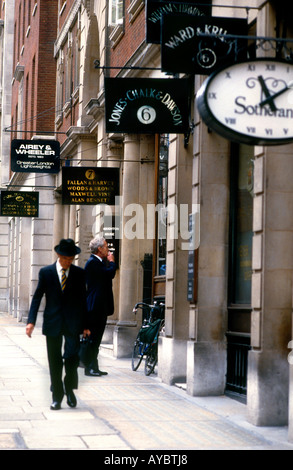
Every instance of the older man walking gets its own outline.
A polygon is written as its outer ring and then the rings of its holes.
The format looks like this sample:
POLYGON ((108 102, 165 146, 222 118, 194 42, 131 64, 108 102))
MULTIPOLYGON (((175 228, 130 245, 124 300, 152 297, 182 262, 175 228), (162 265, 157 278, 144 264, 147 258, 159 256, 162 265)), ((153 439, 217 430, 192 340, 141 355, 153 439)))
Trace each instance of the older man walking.
POLYGON ((99 376, 108 374, 99 369, 98 358, 99 348, 105 329, 108 317, 114 313, 114 303, 112 287, 112 280, 115 276, 117 267, 114 261, 114 255, 109 251, 107 241, 103 238, 95 238, 90 243, 91 256, 85 266, 87 289, 87 305, 89 316, 89 326, 91 333, 90 337, 92 345, 91 358, 91 362, 85 370, 85 375, 90 376, 99 376))

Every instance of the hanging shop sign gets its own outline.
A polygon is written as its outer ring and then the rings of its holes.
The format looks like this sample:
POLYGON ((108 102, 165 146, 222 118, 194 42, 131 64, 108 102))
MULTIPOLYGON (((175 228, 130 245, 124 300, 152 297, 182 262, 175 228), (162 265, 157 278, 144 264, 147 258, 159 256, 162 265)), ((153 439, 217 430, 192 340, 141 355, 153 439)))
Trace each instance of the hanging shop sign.
POLYGON ((211 0, 202 0, 204 1, 194 0, 184 1, 148 0, 146 7, 146 42, 151 43, 161 43, 161 19, 167 15, 176 14, 177 18, 183 15, 187 15, 189 17, 194 16, 211 15, 211 0))
POLYGON ((8 217, 38 217, 39 211, 39 192, 7 191, 1 191, 1 204, 0 215, 8 217))
POLYGON ((235 38, 225 38, 226 35, 230 35, 247 36, 247 20, 243 19, 214 17, 196 17, 169 15, 164 15, 162 21, 162 37, 161 58, 162 70, 173 73, 186 73, 207 75, 211 74, 214 70, 224 63, 233 63, 241 58, 245 60, 247 53, 247 40, 241 39, 236 41, 235 38))
POLYGON ((133 78, 105 78, 105 100, 106 132, 111 133, 136 133, 140 134, 163 133, 185 133, 189 127, 189 107, 190 83, 188 79, 167 79, 133 78))
POLYGON ((62 203, 65 205, 94 205, 101 204, 110 206, 115 204, 115 196, 119 196, 119 174, 120 172, 118 168, 78 167, 64 167, 62 170, 62 203))
POLYGON ((200 115, 208 127, 229 140, 241 143, 255 145, 279 145, 293 142, 293 128, 292 124, 293 114, 293 63, 267 58, 254 59, 256 60, 242 62, 220 69, 209 77, 198 92, 196 100, 200 115))
POLYGON ((58 173, 60 169, 60 144, 58 141, 48 140, 26 140, 14 139, 11 143, 11 167, 12 171, 17 172, 44 173, 58 173))

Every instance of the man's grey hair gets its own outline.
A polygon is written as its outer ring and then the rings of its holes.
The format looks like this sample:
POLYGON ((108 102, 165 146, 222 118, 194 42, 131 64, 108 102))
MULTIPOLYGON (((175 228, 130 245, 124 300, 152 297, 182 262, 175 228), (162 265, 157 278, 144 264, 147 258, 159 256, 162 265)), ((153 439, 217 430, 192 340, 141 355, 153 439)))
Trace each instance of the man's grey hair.
POLYGON ((97 252, 98 248, 103 247, 104 243, 105 243, 105 239, 102 237, 96 237, 90 241, 89 246, 91 253, 93 254, 97 252))

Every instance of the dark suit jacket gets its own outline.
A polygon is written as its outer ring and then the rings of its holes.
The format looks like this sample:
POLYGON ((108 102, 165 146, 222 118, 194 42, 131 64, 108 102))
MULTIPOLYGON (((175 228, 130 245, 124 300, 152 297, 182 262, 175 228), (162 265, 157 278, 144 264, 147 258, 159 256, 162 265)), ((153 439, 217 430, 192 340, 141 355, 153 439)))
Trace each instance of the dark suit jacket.
POLYGON ((116 264, 112 262, 106 264, 99 260, 95 255, 91 255, 85 266, 87 290, 87 306, 90 318, 90 326, 94 324, 98 314, 99 316, 108 316, 113 314, 114 310, 114 303, 112 287, 112 280, 115 276, 116 270, 116 264))
POLYGON ((71 265, 64 293, 62 291, 56 267, 56 262, 54 264, 41 269, 39 273, 39 281, 31 303, 28 318, 28 323, 36 324, 37 314, 43 295, 45 295, 46 301, 43 322, 43 334, 49 336, 56 336, 60 334, 75 335, 82 333, 83 329, 88 328, 88 322, 86 302, 86 295, 85 272, 82 268, 71 265))

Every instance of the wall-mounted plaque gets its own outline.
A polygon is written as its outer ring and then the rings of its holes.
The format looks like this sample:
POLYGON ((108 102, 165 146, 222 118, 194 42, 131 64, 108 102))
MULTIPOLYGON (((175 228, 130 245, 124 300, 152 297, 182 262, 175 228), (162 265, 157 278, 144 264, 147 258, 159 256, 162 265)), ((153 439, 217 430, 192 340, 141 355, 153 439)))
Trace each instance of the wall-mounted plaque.
POLYGON ((119 265, 119 252, 121 233, 120 221, 120 217, 116 216, 104 216, 104 224, 102 232, 102 236, 104 237, 108 244, 109 249, 114 255, 117 266, 119 265))
POLYGON ((17 172, 44 173, 58 173, 60 169, 60 144, 58 141, 48 140, 26 140, 14 139, 11 143, 11 167, 12 171, 17 172))
POLYGON ((1 191, 1 204, 0 215, 8 217, 38 217, 39 209, 39 192, 7 191, 1 191))
POLYGON ((113 133, 136 133, 141 134, 164 133, 186 133, 189 127, 189 107, 190 83, 188 79, 162 79, 140 78, 105 78, 105 99, 106 121, 106 132, 113 133))
POLYGON ((187 282, 187 301, 194 303, 197 301, 197 294, 198 272, 198 245, 194 243, 197 241, 192 237, 195 237, 196 230, 200 230, 195 225, 199 220, 199 213, 189 215, 189 232, 193 234, 190 239, 190 249, 188 253, 188 268, 187 273, 188 271, 187 282))
POLYGON ((83 167, 64 167, 62 170, 62 203, 66 205, 95 205, 99 204, 104 205, 115 205, 115 196, 119 195, 119 178, 120 170, 117 168, 83 167))

